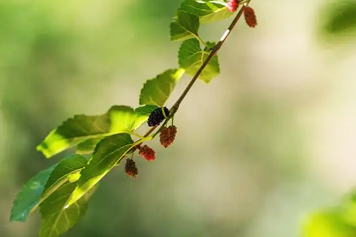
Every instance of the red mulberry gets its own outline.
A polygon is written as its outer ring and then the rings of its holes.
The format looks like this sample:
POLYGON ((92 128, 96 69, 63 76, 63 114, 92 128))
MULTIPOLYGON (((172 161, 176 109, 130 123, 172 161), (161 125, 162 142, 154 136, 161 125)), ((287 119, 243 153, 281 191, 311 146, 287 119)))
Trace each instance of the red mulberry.
POLYGON ((139 155, 140 155, 146 159, 146 160, 151 161, 155 159, 155 151, 151 148, 146 145, 140 147, 139 155))
POLYGON ((256 16, 254 10, 250 7, 245 7, 244 12, 245 22, 246 20, 247 25, 254 28, 257 24, 257 21, 256 16))
POLYGON ((161 107, 157 108, 156 108, 150 115, 148 119, 148 126, 150 126, 150 127, 159 125, 165 118, 165 116, 168 117, 170 112, 169 112, 168 108, 165 107, 163 108, 165 115, 164 115, 161 107))
POLYGON ((160 132, 160 141, 161 143, 165 148, 172 144, 175 138, 177 132, 177 128, 174 126, 170 126, 168 127, 163 127, 160 132))
POLYGON ((239 0, 229 0, 227 4, 227 7, 229 11, 234 12, 236 11, 239 6, 239 0))
POLYGON ((135 163, 132 159, 128 159, 126 160, 125 169, 125 173, 129 176, 135 178, 138 174, 138 170, 135 163))

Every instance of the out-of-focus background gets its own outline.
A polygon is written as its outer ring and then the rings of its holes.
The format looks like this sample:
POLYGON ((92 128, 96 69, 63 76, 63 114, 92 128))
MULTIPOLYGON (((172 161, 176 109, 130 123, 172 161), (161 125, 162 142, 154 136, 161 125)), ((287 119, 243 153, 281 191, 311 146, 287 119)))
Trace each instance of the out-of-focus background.
MULTIPOLYGON (((256 237, 264 236, 281 237, 299 237, 301 222, 307 214, 317 208, 332 206, 356 185, 356 24, 356 5, 354 1, 326 0, 293 1, 279 0, 259 1, 254 0, 251 4, 257 14, 258 26, 254 29, 248 28, 241 20, 220 51, 221 74, 208 85, 199 81, 183 103, 174 120, 178 128, 177 138, 170 149, 163 149, 156 140, 149 144, 157 150, 157 160, 151 163, 138 158, 139 175, 136 180, 127 178, 121 166, 106 177, 91 200, 88 212, 82 221, 64 236, 71 237, 112 237, 116 236, 139 237, 223 236, 256 237)), ((144 81, 169 68, 177 67, 176 57, 179 44, 169 40, 169 22, 180 4, 180 0, 127 0, 86 1, 2 0, 0 4, 0 237, 36 237, 41 221, 37 212, 25 223, 8 223, 9 214, 14 197, 28 179, 66 154, 61 154, 47 161, 35 148, 54 127, 75 114, 103 114, 112 104, 138 105, 138 95, 144 81)), ((217 41, 229 23, 228 20, 202 27, 202 39, 217 41)), ((179 83, 167 105, 171 105, 190 79, 185 76, 179 83)))

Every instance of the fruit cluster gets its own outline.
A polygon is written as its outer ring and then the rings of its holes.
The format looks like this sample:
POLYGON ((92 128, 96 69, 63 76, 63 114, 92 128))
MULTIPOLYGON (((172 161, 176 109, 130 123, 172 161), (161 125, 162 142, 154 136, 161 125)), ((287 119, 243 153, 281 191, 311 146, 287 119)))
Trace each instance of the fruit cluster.
MULTIPOLYGON (((172 144, 175 138, 177 131, 177 127, 173 125, 172 125, 168 127, 162 127, 160 131, 160 139, 161 145, 165 147, 165 148, 172 144)), ((139 150, 139 155, 146 159, 147 161, 151 161, 155 160, 155 153, 156 153, 153 149, 146 145, 142 145, 140 144, 134 148, 139 150)), ((126 162, 125 169, 126 174, 131 177, 136 177, 138 173, 138 170, 135 163, 132 158, 128 158, 126 162)))

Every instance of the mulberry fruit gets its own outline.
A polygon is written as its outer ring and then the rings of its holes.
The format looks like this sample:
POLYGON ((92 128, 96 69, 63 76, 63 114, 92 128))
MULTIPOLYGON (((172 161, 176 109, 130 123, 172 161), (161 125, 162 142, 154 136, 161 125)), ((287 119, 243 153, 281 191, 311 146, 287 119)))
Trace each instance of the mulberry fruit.
POLYGON ((133 159, 128 159, 126 160, 125 169, 125 173, 129 176, 135 178, 138 174, 138 170, 135 163, 133 159))
POLYGON ((177 130, 176 126, 170 126, 168 127, 163 127, 160 132, 160 141, 161 143, 165 148, 172 144, 175 138, 177 131, 177 130))
POLYGON ((140 155, 146 159, 146 160, 151 161, 155 159, 155 151, 151 148, 146 145, 140 147, 139 155, 140 155))
POLYGON ((229 11, 234 12, 236 11, 239 6, 239 0, 229 0, 227 4, 227 7, 229 11))
POLYGON ((160 108, 156 108, 149 116, 148 121, 148 126, 150 126, 150 127, 159 125, 165 118, 165 117, 169 116, 169 112, 168 108, 165 107, 163 108, 165 115, 163 113, 162 108, 158 107, 160 108))
POLYGON ((252 27, 254 28, 257 24, 256 16, 254 10, 250 7, 246 7, 244 10, 244 14, 245 20, 248 26, 252 27))

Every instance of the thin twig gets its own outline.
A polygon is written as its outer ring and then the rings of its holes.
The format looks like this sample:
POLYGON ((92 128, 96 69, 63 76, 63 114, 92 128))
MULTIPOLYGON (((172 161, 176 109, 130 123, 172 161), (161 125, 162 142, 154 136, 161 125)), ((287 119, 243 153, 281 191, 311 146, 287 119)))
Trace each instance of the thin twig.
MULTIPOLYGON (((247 7, 251 0, 247 0, 240 9, 236 16, 233 20, 228 28, 223 34, 220 40, 213 48, 210 53, 191 80, 190 82, 170 110, 170 115, 166 118, 164 122, 159 129, 153 136, 154 137, 159 133, 162 128, 174 115, 178 110, 181 103, 192 87, 202 72, 213 57, 219 50, 241 17, 244 11, 245 7, 247 7)), ((150 128, 150 130, 143 136, 145 137, 149 136, 156 128, 157 126, 150 128)))
POLYGON ((171 109, 172 115, 174 115, 178 109, 181 103, 185 97, 204 69, 213 57, 218 51, 221 47, 240 18, 245 8, 249 3, 249 1, 243 5, 234 19, 226 31, 225 31, 220 40, 214 47, 199 69, 198 69, 196 73, 186 88, 176 102, 171 109))

